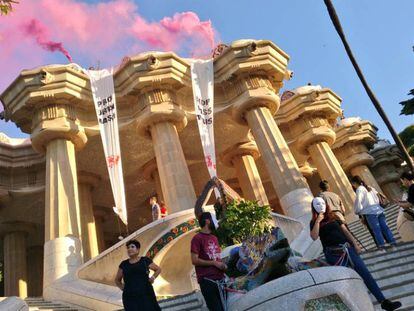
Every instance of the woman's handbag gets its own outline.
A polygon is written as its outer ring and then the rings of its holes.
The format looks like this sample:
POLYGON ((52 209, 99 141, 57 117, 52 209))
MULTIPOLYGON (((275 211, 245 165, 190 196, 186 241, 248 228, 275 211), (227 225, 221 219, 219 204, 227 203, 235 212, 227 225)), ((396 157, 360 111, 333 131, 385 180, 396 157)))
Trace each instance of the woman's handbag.
POLYGON ((389 205, 390 202, 387 197, 382 194, 383 193, 378 193, 379 203, 382 208, 384 208, 389 205))

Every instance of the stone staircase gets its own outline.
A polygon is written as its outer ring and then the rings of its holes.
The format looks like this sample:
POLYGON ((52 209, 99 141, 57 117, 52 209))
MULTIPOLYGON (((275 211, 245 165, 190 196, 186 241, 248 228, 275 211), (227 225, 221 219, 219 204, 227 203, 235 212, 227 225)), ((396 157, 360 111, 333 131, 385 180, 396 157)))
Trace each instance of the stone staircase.
MULTIPOLYGON (((353 233, 368 250, 361 255, 373 276, 377 281, 386 298, 393 300, 400 300, 404 306, 399 310, 403 311, 414 310, 414 242, 402 243, 400 237, 396 231, 396 222, 398 214, 398 206, 392 205, 385 209, 385 213, 389 227, 391 228, 399 245, 394 249, 389 248, 386 253, 382 252, 376 250, 376 246, 367 229, 358 221, 348 224, 353 233)), ((371 296, 377 311, 382 309, 375 300, 373 296, 371 296)))
MULTIPOLYGON (((366 227, 358 220, 353 222, 349 224, 349 228, 357 239, 359 240, 368 251, 376 248, 375 243, 366 227)), ((401 239, 397 231, 397 220, 399 209, 398 205, 389 205, 384 211, 388 224, 394 235, 398 243, 401 239)))
POLYGON ((164 311, 208 311, 207 306, 206 308, 204 300, 200 291, 196 291, 191 293, 184 295, 171 298, 159 301, 160 308, 164 311))
MULTIPOLYGON (((405 311, 414 310, 414 242, 404 243, 398 242, 402 240, 396 231, 396 222, 398 214, 398 206, 392 205, 385 209, 387 221, 399 244, 395 249, 388 249, 386 253, 377 251, 375 244, 367 229, 358 221, 349 224, 350 229, 367 250, 361 255, 367 266, 383 291, 386 297, 392 300, 400 300, 404 306, 398 310, 405 311)), ((198 290, 188 294, 167 299, 160 300, 159 303, 163 311, 206 311, 207 309, 201 294, 198 290)), ((29 311, 81 311, 81 310, 55 303, 45 301, 41 298, 27 298, 26 301, 30 307, 29 311)), ((374 298, 372 297, 376 310, 382 310, 376 302, 374 298)))
POLYGON ((29 297, 25 299, 25 300, 29 307, 29 311, 82 311, 79 309, 75 308, 66 306, 62 304, 48 301, 46 301, 41 297, 29 297))

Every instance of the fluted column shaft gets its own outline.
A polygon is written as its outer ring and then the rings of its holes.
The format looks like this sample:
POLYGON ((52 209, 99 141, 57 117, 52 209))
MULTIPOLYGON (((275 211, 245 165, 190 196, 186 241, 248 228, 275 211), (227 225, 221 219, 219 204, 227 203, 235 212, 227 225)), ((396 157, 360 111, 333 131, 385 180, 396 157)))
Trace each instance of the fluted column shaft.
POLYGON ((331 149, 327 142, 322 141, 311 145, 307 149, 311 157, 313 162, 317 168, 319 173, 322 178, 327 180, 333 192, 337 193, 342 198, 347 214, 353 214, 353 206, 355 198, 355 194, 346 175, 331 149))
POLYGON ((98 245, 99 253, 105 250, 106 249, 106 245, 104 237, 104 230, 103 226, 104 218, 98 216, 97 218, 95 215, 95 224, 97 240, 98 245))
POLYGON ((60 237, 64 237, 70 235, 80 237, 80 219, 76 168, 75 151, 73 143, 65 139, 55 139, 48 144, 46 155, 46 192, 45 231, 45 240, 48 241, 60 237))
POLYGON ((28 293, 27 279, 26 246, 26 232, 10 232, 4 236, 4 288, 5 296, 17 296, 21 298, 26 298, 28 293))
POLYGON ((269 205, 267 197, 253 156, 249 155, 245 155, 233 158, 233 162, 244 197, 249 200, 258 201, 259 204, 264 205, 269 205))
POLYGON ((178 135, 177 130, 174 124, 169 122, 155 123, 151 128, 151 135, 153 143, 162 190, 167 205, 172 213, 187 209, 193 208, 196 197, 190 174, 185 159, 183 151, 178 135))
POLYGON ((28 269, 28 297, 38 297, 42 296, 43 264, 43 246, 34 246, 29 248, 27 254, 28 254, 27 258, 27 262, 30 269, 28 269))
POLYGON ((272 183, 279 198, 282 207, 288 216, 295 218, 304 222, 308 222, 310 215, 310 206, 311 194, 302 175, 300 174, 299 169, 270 111, 267 107, 257 107, 246 112, 245 117, 252 132, 270 176, 272 183))

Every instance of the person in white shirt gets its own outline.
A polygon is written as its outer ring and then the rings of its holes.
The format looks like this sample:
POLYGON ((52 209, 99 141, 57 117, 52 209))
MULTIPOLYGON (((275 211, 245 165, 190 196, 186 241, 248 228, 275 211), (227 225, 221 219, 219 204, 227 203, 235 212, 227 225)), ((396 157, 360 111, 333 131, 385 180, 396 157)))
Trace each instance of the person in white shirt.
POLYGON ((387 224, 383 209, 380 205, 380 200, 377 191, 373 188, 367 186, 359 176, 352 176, 351 183, 356 190, 356 198, 354 204, 354 212, 358 215, 364 216, 368 225, 372 232, 378 248, 383 249, 385 245, 384 236, 386 241, 392 245, 396 245, 395 239, 387 224))
POLYGON ((151 197, 149 202, 151 206, 151 209, 153 221, 155 221, 161 219, 161 213, 159 204, 157 202, 157 198, 155 197, 151 197))

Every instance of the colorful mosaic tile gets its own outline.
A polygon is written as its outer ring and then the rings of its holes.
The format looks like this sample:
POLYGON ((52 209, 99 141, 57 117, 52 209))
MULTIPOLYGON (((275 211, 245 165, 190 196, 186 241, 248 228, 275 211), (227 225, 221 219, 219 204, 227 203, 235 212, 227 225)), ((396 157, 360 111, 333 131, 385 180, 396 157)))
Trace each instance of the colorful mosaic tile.
POLYGON ((197 227, 199 223, 194 219, 192 219, 179 225, 173 228, 168 232, 165 234, 153 244, 150 249, 147 253, 146 256, 152 259, 153 259, 160 250, 169 243, 178 237, 197 227))
POLYGON ((304 310, 307 311, 350 311, 350 309, 346 306, 342 300, 337 294, 326 296, 315 299, 309 300, 306 302, 304 310))

